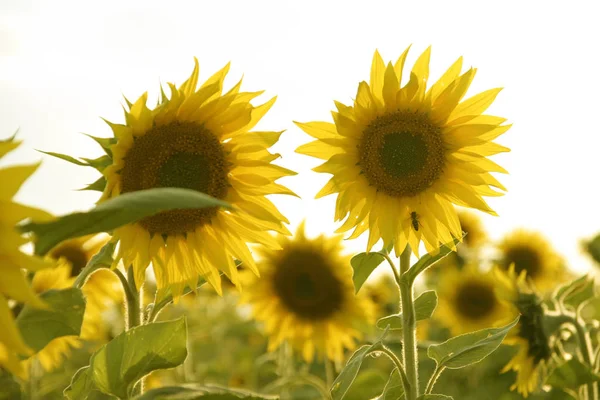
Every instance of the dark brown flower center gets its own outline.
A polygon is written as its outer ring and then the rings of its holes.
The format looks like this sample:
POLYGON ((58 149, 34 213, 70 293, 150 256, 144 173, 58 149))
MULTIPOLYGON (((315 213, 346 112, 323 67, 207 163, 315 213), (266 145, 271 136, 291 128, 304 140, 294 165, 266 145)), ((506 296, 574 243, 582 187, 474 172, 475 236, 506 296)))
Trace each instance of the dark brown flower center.
MULTIPOLYGON (((223 199, 227 193, 228 183, 227 175, 229 171, 224 150, 217 137, 200 125, 188 122, 173 122, 168 124, 154 127, 142 136, 135 138, 132 146, 124 157, 124 166, 121 172, 123 193, 159 187, 173 187, 190 189, 207 194, 216 198, 223 199)), ((210 221, 217 214, 217 207, 201 209, 191 209, 167 211, 141 220, 140 224, 152 234, 170 235, 186 233, 210 221)))
POLYGON ((289 252, 278 261, 273 279, 274 288, 276 293, 288 309, 302 318, 310 320, 321 320, 329 317, 341 308, 344 300, 343 285, 333 273, 333 268, 340 267, 331 265, 324 256, 309 249, 299 249, 289 252))
POLYGON ((432 123, 426 114, 408 111, 397 111, 377 118, 364 130, 362 139, 359 145, 360 165, 369 183, 390 196, 399 197, 409 197, 417 195, 427 189, 438 179, 442 172, 445 164, 445 150, 440 128, 432 123))
POLYGON ((493 287, 483 282, 470 281, 463 284, 458 287, 458 291, 456 299, 456 305, 458 312, 467 318, 475 320, 487 317, 493 312, 497 305, 497 299, 495 295, 493 287))
POLYGON ((78 275, 87 264, 89 261, 88 256, 84 250, 80 246, 70 243, 66 243, 54 249, 50 254, 51 257, 56 259, 63 258, 71 265, 71 276, 73 277, 78 275))
POLYGON ((518 274, 525 270, 528 277, 535 278, 541 273, 541 258, 539 253, 533 248, 525 246, 518 247, 513 247, 507 250, 504 256, 503 265, 507 270, 513 262, 515 266, 515 272, 518 274))

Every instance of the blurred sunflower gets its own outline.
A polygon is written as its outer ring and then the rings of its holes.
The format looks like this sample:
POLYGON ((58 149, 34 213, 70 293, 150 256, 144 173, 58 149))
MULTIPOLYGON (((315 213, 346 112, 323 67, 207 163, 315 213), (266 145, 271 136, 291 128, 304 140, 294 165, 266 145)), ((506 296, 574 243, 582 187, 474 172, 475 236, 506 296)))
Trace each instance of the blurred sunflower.
POLYGON ((526 398, 531 393, 544 381, 552 354, 549 335, 545 332, 543 323, 544 311, 542 301, 526 283, 526 274, 523 270, 518 276, 514 267, 510 267, 508 271, 494 270, 498 282, 497 293, 514 311, 521 314, 518 325, 510 331, 503 343, 518 346, 518 352, 504 368, 502 372, 513 370, 517 373, 516 382, 511 386, 511 390, 516 390, 526 398))
POLYGON ((478 209, 496 216, 481 196, 499 196, 504 193, 493 190, 491 186, 506 190, 490 173, 507 171, 486 157, 510 150, 491 141, 509 129, 503 118, 481 114, 492 104, 500 89, 490 89, 461 102, 477 71, 472 68, 461 75, 462 58, 458 59, 428 90, 430 47, 416 61, 407 84, 401 87, 407 48, 395 64, 385 64, 377 50, 372 61, 370 83, 361 82, 353 105, 349 106, 336 102, 337 112, 332 112, 334 123, 321 122, 297 123, 300 128, 317 140, 298 147, 297 152, 325 160, 315 171, 334 175, 318 193, 317 198, 338 192, 335 215, 335 221, 346 219, 337 232, 353 231, 349 238, 354 238, 369 229, 367 251, 381 238, 385 245, 393 244, 398 256, 409 243, 414 252, 422 239, 428 251, 435 250, 439 242, 448 243, 455 237, 461 237, 461 227, 453 204, 478 209))
POLYGON ((498 298, 495 289, 497 285, 491 273, 483 273, 473 264, 468 264, 461 269, 455 268, 446 268, 440 273, 439 286, 437 291, 439 297, 438 308, 435 315, 443 324, 449 328, 453 335, 458 335, 499 325, 508 322, 514 315, 511 309, 498 298))
POLYGON ((554 250, 551 245, 540 233, 520 229, 512 232, 505 236, 501 241, 498 246, 500 254, 499 266, 506 271, 509 269, 510 265, 514 263, 515 272, 519 275, 522 271, 526 272, 527 279, 530 279, 538 290, 545 291, 553 289, 556 285, 564 281, 567 275, 562 259, 554 250))
MULTIPOLYGON (((122 301, 123 297, 122 287, 116 276, 110 270, 100 269, 89 277, 82 289, 84 295, 86 299, 86 308, 80 335, 82 339, 93 341, 105 341, 107 337, 107 330, 102 315, 109 307, 122 301)), ((90 235, 65 241, 60 244, 49 252, 49 256, 55 259, 59 259, 70 266, 70 277, 76 278, 91 259, 108 241, 110 237, 99 235, 90 235)))
POLYGON ((487 236, 482 224, 480 218, 473 213, 462 210, 458 210, 457 212, 462 231, 468 234, 464 237, 463 244, 460 248, 466 247, 470 249, 478 249, 486 240, 487 236))
POLYGON ((139 287, 144 281, 146 267, 152 262, 159 290, 169 286, 175 298, 179 297, 186 285, 195 287, 199 276, 204 278, 221 294, 220 269, 237 286, 239 281, 234 258, 242 261, 247 268, 258 273, 247 243, 257 243, 274 248, 279 248, 269 231, 291 234, 283 224, 289 222, 265 196, 272 194, 295 194, 275 181, 294 172, 270 163, 280 156, 266 150, 277 142, 282 132, 250 132, 272 105, 276 98, 256 107, 249 102, 263 92, 240 92, 241 81, 223 95, 223 82, 229 69, 229 64, 211 77, 197 90, 199 69, 197 59, 192 74, 179 88, 170 83, 170 99, 163 92, 158 105, 153 109, 147 108, 147 93, 143 95, 125 111, 125 125, 109 123, 115 139, 99 139, 107 153, 98 168, 104 176, 97 185, 103 187, 102 201, 125 193, 159 187, 176 187, 196 190, 227 202, 235 208, 234 212, 217 208, 175 210, 161 213, 115 230, 114 235, 120 242, 115 262, 122 260, 125 266, 133 265, 136 283, 139 287))
POLYGON ((326 357, 338 363, 343 361, 344 349, 354 349, 356 339, 361 338, 360 325, 370 321, 373 313, 372 304, 367 298, 355 296, 349 257, 341 255, 342 247, 340 237, 326 237, 322 235, 314 239, 306 239, 303 223, 298 229, 293 240, 282 235, 278 237, 282 250, 275 250, 264 247, 258 250, 262 259, 259 263, 261 279, 248 275, 249 280, 242 295, 242 301, 252 305, 254 318, 264 323, 269 337, 269 351, 273 351, 286 340, 295 350, 301 353, 306 362, 312 362, 316 353, 318 358, 326 357))
MULTIPOLYGON (((64 360, 70 356, 72 348, 80 348, 82 344, 78 336, 62 336, 54 339, 36 354, 22 362, 24 374, 22 377, 26 379, 29 369, 30 363, 37 360, 45 371, 49 372, 61 366, 64 360)), ((71 274, 72 268, 64 259, 60 259, 56 268, 42 270, 37 272, 34 276, 32 282, 32 287, 36 294, 40 294, 51 289, 57 289, 57 290, 69 288, 72 286, 75 279, 71 274)))
MULTIPOLYGON (((52 216, 40 210, 13 202, 12 199, 25 181, 38 168, 39 164, 0 168, 0 235, 0 327, 0 366, 16 374, 20 373, 21 369, 19 355, 29 355, 31 351, 24 342, 15 324, 13 313, 9 305, 9 299, 36 307, 45 307, 44 303, 39 299, 29 285, 23 270, 36 271, 55 266, 53 262, 21 252, 20 247, 28 242, 15 228, 16 224, 25 219, 47 220, 52 216)), ((0 158, 9 152, 17 148, 21 142, 11 139, 0 141, 0 158)))
POLYGON ((365 296, 374 304, 376 317, 379 318, 395 313, 398 307, 400 300, 397 284, 392 276, 385 274, 387 275, 381 275, 371 282, 367 282, 361 289, 358 296, 365 296))

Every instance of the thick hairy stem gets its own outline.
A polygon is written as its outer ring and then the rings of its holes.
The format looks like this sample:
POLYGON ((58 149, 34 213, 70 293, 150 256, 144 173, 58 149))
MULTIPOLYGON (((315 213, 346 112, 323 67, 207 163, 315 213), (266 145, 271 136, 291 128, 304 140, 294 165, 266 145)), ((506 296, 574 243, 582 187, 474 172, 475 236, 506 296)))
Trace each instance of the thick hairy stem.
MULTIPOLYGON (((416 338, 416 323, 413 296, 413 285, 411 279, 401 279, 400 295, 401 299, 401 306, 403 325, 403 362, 409 384, 409 389, 406 393, 406 400, 416 400, 419 394, 418 369, 418 354, 416 338)), ((408 244, 400 258, 400 269, 402 275, 406 274, 410 266, 410 260, 411 250, 408 244)))
MULTIPOLYGON (((590 337, 588 333, 584 327, 584 322, 579 318, 574 317, 571 322, 575 326, 581 354, 584 362, 592 368, 593 368, 594 364, 593 355, 593 348, 590 337)), ((593 400, 599 400, 598 388, 596 384, 591 383, 586 385, 587 395, 588 399, 593 400)))

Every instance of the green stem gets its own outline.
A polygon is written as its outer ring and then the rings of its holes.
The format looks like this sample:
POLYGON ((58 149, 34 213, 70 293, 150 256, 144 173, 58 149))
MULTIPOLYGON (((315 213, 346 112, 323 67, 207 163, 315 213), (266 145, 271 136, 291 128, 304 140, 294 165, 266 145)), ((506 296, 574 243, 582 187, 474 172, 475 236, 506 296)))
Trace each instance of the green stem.
POLYGON ((400 276, 393 261, 388 254, 382 251, 380 254, 382 254, 387 261, 391 268, 395 279, 398 285, 400 284, 400 276))
POLYGON ((326 383, 327 388, 331 388, 333 384, 334 380, 334 369, 333 362, 326 357, 325 360, 326 383))
MULTIPOLYGON (((577 336, 581 354, 584 362, 592 368, 594 364, 593 355, 593 349, 590 336, 584 327, 584 322, 579 318, 575 317, 571 319, 571 323, 573 324, 576 329, 577 336)), ((592 383, 586 385, 588 399, 593 400, 598 400, 599 396, 596 384, 592 383)))
POLYGON ((426 394, 431 394, 431 393, 436 382, 439 377, 444 370, 446 368, 444 367, 439 368, 437 365, 436 368, 429 381, 426 388, 425 393, 426 394))
MULTIPOLYGON (((126 299, 126 330, 129 330, 142 324, 142 314, 143 314, 140 294, 141 290, 138 290, 135 283, 133 267, 131 265, 127 271, 127 278, 117 269, 114 270, 122 283, 126 299)), ((143 393, 144 380, 142 378, 133 390, 132 397, 134 397, 143 393)))
POLYGON ((413 282, 405 275, 409 269, 410 263, 411 248, 407 245, 400 258, 401 283, 400 287, 401 307, 403 324, 403 328, 402 332, 403 336, 403 364, 405 368, 409 385, 409 389, 406 393, 406 400, 416 400, 419 394, 418 369, 418 354, 416 338, 416 323, 413 296, 413 282))
POLYGON ((380 351, 387 355, 394 364, 396 368, 399 372, 405 393, 410 392, 410 384, 407 377, 406 373, 401 361, 398 358, 395 353, 388 348, 382 344, 380 351))

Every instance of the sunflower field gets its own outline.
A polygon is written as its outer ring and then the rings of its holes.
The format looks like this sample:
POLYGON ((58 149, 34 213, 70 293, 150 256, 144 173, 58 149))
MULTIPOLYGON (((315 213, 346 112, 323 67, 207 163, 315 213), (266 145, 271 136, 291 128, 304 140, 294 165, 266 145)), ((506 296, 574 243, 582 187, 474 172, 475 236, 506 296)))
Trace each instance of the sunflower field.
POLYGON ((0 400, 268 400, 600 400, 600 291, 594 276, 600 265, 600 216, 593 193, 598 142, 593 126, 599 100, 581 97, 600 88, 592 73, 600 65, 582 50, 599 31, 588 3, 570 6, 499 3, 494 15, 476 2, 282 2, 108 2, 104 4, 35 1, 30 4, 13 1, 0 5, 0 90, 4 95, 0 137, 0 400), (481 60, 482 84, 476 78, 475 61, 481 60), (513 135, 531 137, 530 142, 509 139, 513 135), (102 113, 101 125, 86 120, 102 113), (556 26, 569 26, 569 33, 558 33, 556 26), (566 83, 557 78, 569 66, 566 83))

